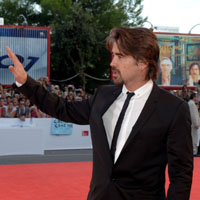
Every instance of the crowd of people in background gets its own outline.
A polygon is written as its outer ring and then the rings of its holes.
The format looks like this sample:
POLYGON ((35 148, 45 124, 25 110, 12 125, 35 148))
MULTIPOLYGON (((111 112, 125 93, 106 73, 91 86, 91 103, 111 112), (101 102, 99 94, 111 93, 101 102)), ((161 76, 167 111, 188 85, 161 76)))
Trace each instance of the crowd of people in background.
MULTIPOLYGON (((28 99, 24 96, 16 91, 11 88, 13 87, 7 87, 0 85, 0 117, 9 118, 19 118, 23 121, 27 118, 40 118, 51 117, 39 110, 36 105, 32 105, 29 99, 28 99)), ((47 89, 47 90, 62 97, 68 101, 81 101, 88 98, 90 96, 81 88, 77 88, 72 84, 65 85, 62 89, 59 85, 58 85, 50 83, 48 77, 42 77, 37 80, 47 89)))
MULTIPOLYGON (((30 100, 15 90, 11 87, 7 87, 0 85, 0 118, 18 118, 22 121, 25 121, 26 118, 48 118, 52 117, 43 112, 35 105, 31 104, 30 100)), ((90 95, 85 92, 82 88, 77 88, 72 84, 65 85, 62 87, 58 85, 50 83, 48 77, 42 77, 37 80, 46 88, 46 89, 52 93, 57 95, 65 99, 69 102, 72 101, 81 101, 89 98, 90 95)), ((197 131, 200 125, 200 84, 198 84, 195 90, 191 90, 185 84, 181 89, 177 90, 170 90, 171 93, 176 96, 183 99, 190 104, 191 96, 196 96, 196 100, 194 102, 194 106, 196 103, 197 108, 198 116, 193 116, 198 120, 198 127, 194 130, 197 131)), ((200 148, 198 151, 198 141, 199 141, 197 137, 198 133, 194 133, 196 140, 193 136, 194 156, 200 152, 200 148)), ((195 115, 191 113, 191 116, 195 115)))
MULTIPOLYGON (((32 105, 29 99, 27 99, 21 94, 13 90, 12 87, 5 87, 1 85, 0 86, 0 117, 9 118, 20 118, 21 120, 25 120, 25 118, 40 118, 51 117, 39 110, 36 105, 32 105)), ((60 85, 50 83, 48 77, 42 77, 37 80, 46 88, 46 89, 54 94, 56 94, 60 96, 68 101, 81 101, 89 98, 90 95, 87 93, 81 88, 77 88, 72 84, 68 84, 61 88, 60 85)), ((185 85, 184 85, 181 90, 170 90, 171 93, 183 99, 188 102, 191 94, 193 93, 197 93, 197 97, 200 92, 198 91, 198 87, 196 87, 196 90, 191 90, 185 85)), ((198 104, 200 101, 200 97, 197 103, 198 108, 200 108, 199 104, 198 104)))
POLYGON ((198 92, 198 88, 197 86, 195 90, 193 90, 191 89, 185 85, 183 85, 183 87, 179 90, 170 90, 171 93, 178 97, 184 99, 187 103, 190 99, 191 94, 196 93, 198 96, 199 90, 198 92))

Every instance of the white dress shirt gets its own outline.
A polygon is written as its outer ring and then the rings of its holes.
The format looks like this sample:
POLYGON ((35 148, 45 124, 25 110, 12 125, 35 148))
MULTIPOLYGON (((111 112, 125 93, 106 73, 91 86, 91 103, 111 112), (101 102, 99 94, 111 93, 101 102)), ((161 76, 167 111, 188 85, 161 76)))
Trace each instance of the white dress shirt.
MULTIPOLYGON (((149 80, 146 84, 134 91, 135 95, 131 98, 130 102, 125 114, 121 127, 117 141, 115 155, 115 163, 118 158, 122 149, 128 138, 131 132, 132 128, 135 124, 153 88, 153 81, 149 80)), ((111 145, 115 127, 119 116, 126 98, 128 90, 126 88, 124 84, 120 95, 118 97, 108 109, 103 116, 103 121, 105 128, 109 145, 111 149, 111 145)))
POLYGON ((20 87, 24 84, 18 83, 20 82, 15 81, 15 83, 17 87, 20 87))

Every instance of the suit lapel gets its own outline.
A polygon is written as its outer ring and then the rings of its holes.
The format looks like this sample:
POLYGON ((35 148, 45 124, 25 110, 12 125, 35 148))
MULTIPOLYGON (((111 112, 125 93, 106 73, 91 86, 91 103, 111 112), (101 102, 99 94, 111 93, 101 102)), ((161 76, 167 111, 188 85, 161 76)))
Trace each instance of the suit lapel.
POLYGON ((151 115, 155 109, 156 105, 156 103, 158 100, 159 92, 160 90, 158 86, 154 83, 151 93, 145 104, 143 109, 140 115, 132 129, 132 130, 122 150, 119 157, 120 157, 124 150, 131 142, 135 136, 139 133, 140 129, 144 126, 147 121, 151 116, 151 115))
POLYGON ((103 93, 104 97, 103 96, 104 100, 105 101, 102 101, 101 109, 100 114, 101 118, 108 109, 120 94, 122 90, 122 86, 116 86, 112 89, 114 90, 107 90, 107 91, 104 95, 103 93))

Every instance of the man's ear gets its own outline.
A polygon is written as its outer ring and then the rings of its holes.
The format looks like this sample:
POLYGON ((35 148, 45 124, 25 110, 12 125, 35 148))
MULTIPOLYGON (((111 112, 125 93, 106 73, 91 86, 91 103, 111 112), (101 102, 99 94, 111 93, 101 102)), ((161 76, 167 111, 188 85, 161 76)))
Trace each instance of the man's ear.
POLYGON ((148 63, 144 61, 139 61, 138 64, 140 70, 142 71, 147 69, 148 67, 148 63))

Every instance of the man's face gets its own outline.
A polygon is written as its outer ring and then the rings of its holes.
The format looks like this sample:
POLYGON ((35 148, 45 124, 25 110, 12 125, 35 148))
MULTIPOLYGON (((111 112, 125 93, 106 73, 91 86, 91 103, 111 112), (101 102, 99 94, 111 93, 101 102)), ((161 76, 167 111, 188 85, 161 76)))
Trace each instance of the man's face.
POLYGON ((126 84, 138 79, 139 76, 141 76, 141 69, 138 65, 136 61, 132 56, 126 55, 120 52, 116 43, 113 44, 112 53, 113 57, 110 66, 111 64, 111 66, 113 73, 113 80, 115 84, 122 84, 123 82, 126 84))
POLYGON ((191 68, 190 73, 193 79, 194 78, 199 76, 199 69, 198 65, 195 65, 191 68))

